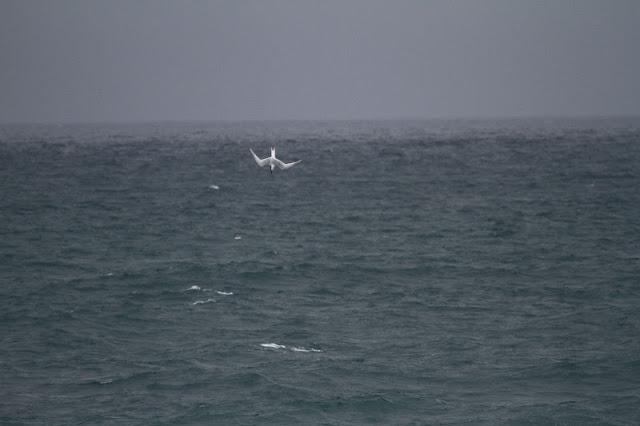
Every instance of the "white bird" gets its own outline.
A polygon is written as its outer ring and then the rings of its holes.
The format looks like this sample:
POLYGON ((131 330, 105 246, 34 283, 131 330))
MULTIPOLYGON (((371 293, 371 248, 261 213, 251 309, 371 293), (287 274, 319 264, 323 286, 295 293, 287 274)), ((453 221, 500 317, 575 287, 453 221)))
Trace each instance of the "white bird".
POLYGON ((294 161, 296 162, 285 163, 279 159, 276 158, 275 151, 275 147, 271 147, 271 156, 261 159, 256 155, 252 149, 250 149, 251 154, 253 155, 254 159, 259 166, 262 167, 269 164, 271 174, 276 166, 282 170, 288 169, 302 161, 303 160, 294 161))

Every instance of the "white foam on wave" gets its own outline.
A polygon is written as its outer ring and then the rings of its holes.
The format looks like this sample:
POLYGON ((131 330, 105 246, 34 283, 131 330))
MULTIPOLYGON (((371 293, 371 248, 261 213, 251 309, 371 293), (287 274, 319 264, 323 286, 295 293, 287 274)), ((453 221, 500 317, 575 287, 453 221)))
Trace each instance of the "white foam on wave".
POLYGON ((322 352, 322 350, 314 348, 310 348, 296 347, 292 347, 291 350, 295 352, 322 352))
POLYGON ((200 291, 201 289, 201 287, 196 285, 194 285, 185 290, 186 291, 200 291))
POLYGON ((243 237, 239 235, 235 235, 234 238, 236 240, 241 240, 242 238, 243 237))
POLYGON ((262 343, 259 345, 266 348, 277 349, 285 349, 286 347, 285 345, 281 345, 276 343, 262 343))
POLYGON ((220 295, 227 296, 233 295, 235 293, 231 292, 228 292, 217 290, 215 292, 220 295))
POLYGON ((219 190, 219 186, 214 184, 210 185, 209 186, 210 189, 219 190))
POLYGON ((192 303, 192 305, 196 305, 210 303, 215 302, 215 299, 214 299, 208 298, 210 299, 202 300, 198 300, 192 303))
MULTIPOLYGON (((288 348, 289 349, 294 352, 309 353, 313 353, 322 352, 322 350, 314 348, 307 348, 301 347, 293 346, 288 348)), ((265 348, 274 349, 287 349, 288 346, 275 343, 261 343, 260 346, 265 348)))

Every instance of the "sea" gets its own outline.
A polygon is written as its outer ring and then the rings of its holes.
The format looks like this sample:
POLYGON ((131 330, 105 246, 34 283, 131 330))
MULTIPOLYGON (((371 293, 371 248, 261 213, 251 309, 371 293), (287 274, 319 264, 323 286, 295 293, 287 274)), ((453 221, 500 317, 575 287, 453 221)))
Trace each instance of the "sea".
POLYGON ((473 119, 351 121, 307 121, 171 122, 111 124, 8 124, 0 126, 0 425, 640 425, 640 117, 597 118, 473 119), (258 168, 248 149, 265 158, 272 145, 283 162, 303 161, 288 170, 258 168))

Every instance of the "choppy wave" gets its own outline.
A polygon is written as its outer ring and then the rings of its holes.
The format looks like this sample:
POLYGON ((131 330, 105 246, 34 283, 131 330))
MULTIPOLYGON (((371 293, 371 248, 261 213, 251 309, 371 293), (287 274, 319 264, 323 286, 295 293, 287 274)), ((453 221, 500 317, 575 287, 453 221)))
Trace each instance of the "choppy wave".
POLYGON ((286 346, 275 343, 261 343, 260 346, 265 348, 276 349, 286 349, 286 346))
POLYGON ((293 347, 292 347, 291 346, 291 350, 295 352, 322 352, 322 350, 314 348, 293 347))
POLYGON ((261 343, 260 346, 264 348, 280 350, 284 350, 287 349, 293 352, 299 352, 306 353, 313 352, 317 353, 318 352, 322 352, 322 350, 315 348, 306 348, 298 346, 288 346, 276 343, 261 343))
POLYGON ((222 123, 157 123, 145 125, 0 126, 1 225, 0 346, 0 424, 485 424, 636 424, 639 405, 640 301, 638 253, 640 222, 640 121, 599 120, 222 123), (271 176, 253 163, 247 148, 266 149, 274 142, 283 158, 304 159, 300 166, 271 176))
POLYGON ((216 302, 216 300, 212 298, 209 298, 205 300, 198 300, 192 303, 192 305, 198 305, 212 303, 216 302))

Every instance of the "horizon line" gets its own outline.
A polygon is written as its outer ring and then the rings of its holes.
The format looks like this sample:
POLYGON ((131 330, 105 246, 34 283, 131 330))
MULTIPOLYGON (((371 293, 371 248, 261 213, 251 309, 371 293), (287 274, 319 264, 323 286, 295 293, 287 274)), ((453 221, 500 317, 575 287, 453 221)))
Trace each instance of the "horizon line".
POLYGON ((47 120, 37 121, 33 120, 17 121, 0 121, 0 126, 21 125, 114 125, 140 124, 219 123, 266 123, 289 122, 352 122, 417 121, 440 121, 459 120, 468 121, 501 120, 547 120, 570 119, 574 120, 591 119, 627 119, 640 118, 640 113, 633 114, 567 114, 511 115, 468 115, 434 116, 428 117, 414 116, 354 118, 263 118, 207 119, 150 119, 128 120, 87 120, 83 121, 75 120, 47 120))

